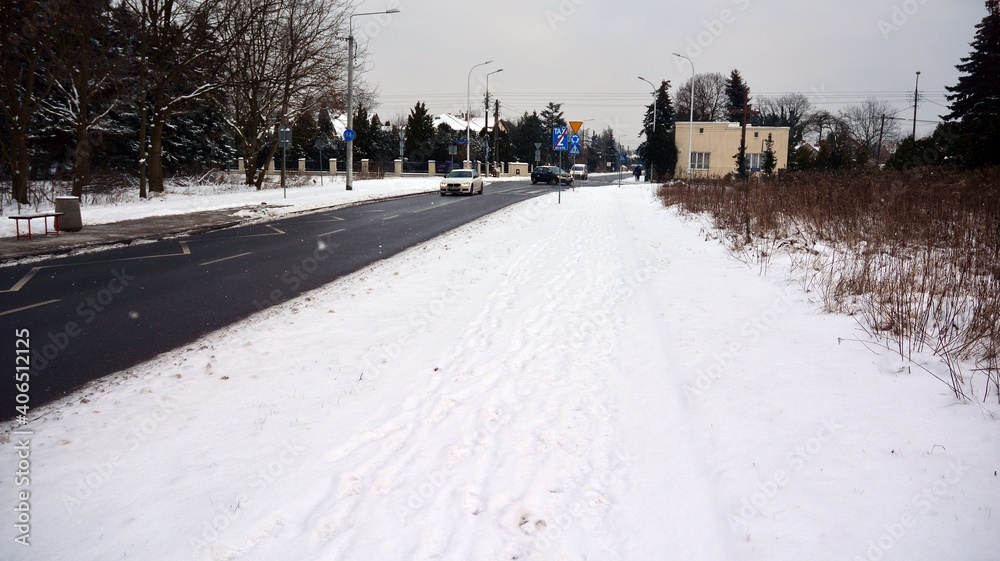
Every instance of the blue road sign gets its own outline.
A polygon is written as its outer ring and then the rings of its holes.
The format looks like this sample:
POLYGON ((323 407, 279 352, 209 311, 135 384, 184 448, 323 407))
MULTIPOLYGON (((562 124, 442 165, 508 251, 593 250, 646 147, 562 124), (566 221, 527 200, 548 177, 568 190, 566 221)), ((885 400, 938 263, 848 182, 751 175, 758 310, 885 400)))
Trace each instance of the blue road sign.
POLYGON ((572 145, 574 144, 579 145, 581 142, 581 137, 577 134, 573 134, 570 138, 570 144, 572 145))
POLYGON ((569 151, 569 154, 573 156, 577 156, 581 154, 581 148, 579 144, 571 144, 569 151))
POLYGON ((346 129, 343 134, 343 136, 344 140, 349 142, 354 140, 356 138, 356 134, 354 130, 350 129, 346 129))
POLYGON ((560 151, 564 151, 568 150, 568 129, 565 127, 555 127, 553 130, 553 138, 552 142, 553 150, 560 151))

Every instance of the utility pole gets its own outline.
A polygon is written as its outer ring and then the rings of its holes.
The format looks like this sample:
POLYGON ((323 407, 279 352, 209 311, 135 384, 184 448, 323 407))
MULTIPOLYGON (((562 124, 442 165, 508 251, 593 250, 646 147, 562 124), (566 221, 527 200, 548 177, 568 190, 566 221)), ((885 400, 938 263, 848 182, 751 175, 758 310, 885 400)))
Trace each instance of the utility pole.
POLYGON ((740 153, 740 160, 737 164, 741 179, 746 180, 749 176, 746 164, 746 131, 748 123, 748 115, 759 115, 761 112, 754 110, 749 110, 748 94, 745 90, 743 93, 743 106, 741 110, 732 110, 732 113, 741 115, 742 132, 741 136, 740 153))
POLYGON ((913 130, 912 137, 915 142, 916 139, 916 129, 917 111, 919 95, 919 77, 922 72, 918 71, 916 73, 916 81, 914 99, 914 107, 913 126, 913 130))
POLYGON ((499 116, 500 104, 498 99, 495 99, 494 120, 493 134, 494 158, 495 164, 494 168, 499 176, 499 141, 498 136, 499 116))
POLYGON ((886 116, 885 114, 881 114, 881 123, 879 137, 877 152, 876 165, 877 168, 880 167, 881 154, 886 116))

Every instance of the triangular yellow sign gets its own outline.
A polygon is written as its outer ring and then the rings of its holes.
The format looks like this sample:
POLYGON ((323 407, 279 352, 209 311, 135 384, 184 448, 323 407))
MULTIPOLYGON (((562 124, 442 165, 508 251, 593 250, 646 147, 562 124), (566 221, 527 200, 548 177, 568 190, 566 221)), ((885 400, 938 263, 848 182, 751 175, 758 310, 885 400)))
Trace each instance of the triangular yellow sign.
POLYGON ((569 121, 569 125, 571 130, 572 130, 573 134, 577 134, 581 128, 584 122, 580 121, 569 121))

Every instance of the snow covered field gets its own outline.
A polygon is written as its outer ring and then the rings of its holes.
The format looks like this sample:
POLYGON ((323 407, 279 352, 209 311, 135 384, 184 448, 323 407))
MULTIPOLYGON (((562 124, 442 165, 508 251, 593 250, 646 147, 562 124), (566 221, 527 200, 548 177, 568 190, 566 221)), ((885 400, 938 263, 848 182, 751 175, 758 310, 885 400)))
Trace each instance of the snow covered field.
POLYGON ((15 439, 0 444, 1 558, 32 560, 512 560, 996 560, 1000 550, 1000 410, 995 403, 956 403, 946 385, 858 342, 854 319, 817 313, 817 305, 774 265, 766 278, 729 256, 697 223, 662 207, 645 186, 589 187, 521 203, 96 385, 50 408, 31 428, 31 547, 13 543, 15 439))

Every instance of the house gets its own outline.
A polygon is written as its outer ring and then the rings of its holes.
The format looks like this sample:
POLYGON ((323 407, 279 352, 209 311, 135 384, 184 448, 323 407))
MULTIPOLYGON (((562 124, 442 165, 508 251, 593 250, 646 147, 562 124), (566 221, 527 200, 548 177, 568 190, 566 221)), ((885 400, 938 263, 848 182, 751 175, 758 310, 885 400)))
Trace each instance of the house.
MULTIPOLYGON (((442 124, 446 125, 454 131, 465 131, 467 123, 462 117, 453 115, 450 113, 445 113, 434 117, 433 125, 436 130, 442 124)), ((473 117, 468 123, 471 131, 477 133, 484 128, 484 117, 473 117)), ((500 130, 506 132, 509 130, 509 125, 501 118, 499 126, 500 130)), ((490 117, 488 130, 491 132, 496 124, 495 118, 491 115, 490 117)))
MULTIPOLYGON (((699 177, 723 177, 736 171, 735 155, 739 152, 742 131, 740 123, 726 122, 694 122, 690 140, 692 157, 688 151, 691 122, 677 121, 675 125, 675 140, 679 153, 675 177, 685 177, 688 172, 688 162, 691 162, 692 175, 699 177)), ((746 151, 750 171, 760 171, 765 145, 768 135, 772 137, 777 169, 787 168, 788 154, 788 144, 790 131, 788 127, 748 126, 746 130, 746 151)))

